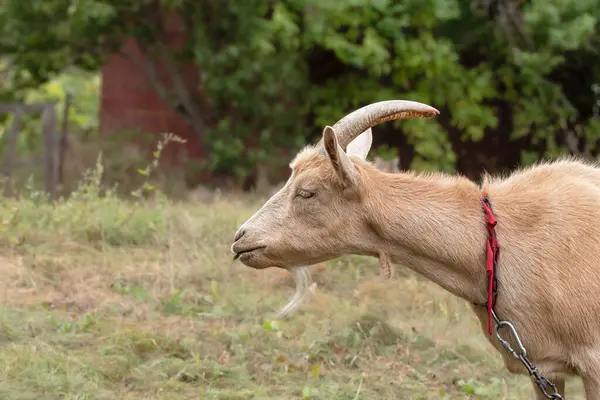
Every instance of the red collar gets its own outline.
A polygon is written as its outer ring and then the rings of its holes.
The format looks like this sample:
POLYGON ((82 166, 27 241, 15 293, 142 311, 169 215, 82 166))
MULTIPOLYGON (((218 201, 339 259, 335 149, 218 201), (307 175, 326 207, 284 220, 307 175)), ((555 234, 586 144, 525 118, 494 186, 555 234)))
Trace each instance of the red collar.
POLYGON ((494 307, 497 294, 497 287, 496 268, 500 251, 500 247, 496 236, 495 227, 497 223, 496 219, 493 214, 491 203, 487 197, 484 194, 481 199, 486 219, 487 228, 489 233, 488 239, 486 243, 486 272, 488 280, 488 297, 486 307, 487 305, 488 317, 488 333, 492 336, 492 311, 494 307))

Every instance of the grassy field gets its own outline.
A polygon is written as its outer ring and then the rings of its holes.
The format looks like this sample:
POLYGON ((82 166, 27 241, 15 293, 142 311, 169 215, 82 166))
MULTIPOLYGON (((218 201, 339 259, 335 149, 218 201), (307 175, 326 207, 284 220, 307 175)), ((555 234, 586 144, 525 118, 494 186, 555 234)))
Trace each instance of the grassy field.
MULTIPOLYGON (((311 269, 318 286, 316 294, 291 320, 273 321, 268 317, 288 300, 293 290, 288 274, 274 270, 255 271, 233 261, 229 248, 235 230, 260 204, 255 200, 220 200, 212 204, 176 204, 162 200, 127 203, 110 195, 100 200, 93 184, 82 186, 73 199, 51 207, 33 193, 20 201, 0 200, 0 400, 105 399, 462 399, 466 398, 531 399, 530 382, 524 377, 511 377, 503 368, 499 356, 491 350, 466 304, 397 265, 392 281, 380 279, 376 260, 348 256, 311 269)), ((569 399, 582 399, 580 380, 571 380, 568 389, 569 399)))

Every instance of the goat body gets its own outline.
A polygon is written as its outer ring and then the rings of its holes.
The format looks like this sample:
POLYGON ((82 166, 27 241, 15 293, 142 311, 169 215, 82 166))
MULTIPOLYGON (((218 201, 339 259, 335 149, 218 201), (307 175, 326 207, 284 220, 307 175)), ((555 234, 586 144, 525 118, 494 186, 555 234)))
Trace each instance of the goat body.
MULTIPOLYGON (((303 267, 347 254, 354 254, 378 257, 387 276, 390 262, 406 266, 472 304, 485 335, 502 356, 509 372, 528 374, 520 361, 512 357, 487 330, 487 310, 479 305, 487 301, 486 268, 486 222, 481 200, 483 194, 490 200, 497 221, 496 234, 502 250, 496 272, 499 292, 494 309, 500 319, 510 321, 516 329, 531 361, 564 393, 564 376, 572 374, 582 377, 588 400, 600 398, 600 276, 595 273, 600 267, 600 167, 574 158, 541 163, 516 171, 505 177, 485 176, 481 187, 464 177, 439 173, 419 174, 410 172, 384 173, 365 160, 371 144, 371 126, 394 116, 431 115, 431 111, 418 103, 400 104, 401 111, 386 109, 384 117, 370 118, 368 111, 355 112, 336 125, 346 130, 339 133, 329 126, 325 128, 322 142, 302 150, 291 164, 292 174, 285 186, 238 229, 232 249, 243 263, 254 268, 280 267, 292 270, 300 278, 303 267), (366 122, 349 128, 353 115, 360 115, 366 122)), ((538 399, 546 398, 535 388, 538 399)))
MULTIPOLYGON (((502 250, 497 273, 500 288, 495 312, 514 325, 522 339, 530 358, 543 374, 549 375, 564 392, 564 374, 574 374, 582 376, 588 400, 600 398, 600 291, 600 277, 596 274, 600 266, 600 224, 600 168, 572 158, 537 165, 514 173, 506 179, 486 177, 482 188, 492 202, 498 223, 496 230, 502 250)), ((502 353, 507 368, 512 372, 526 373, 521 363, 504 350, 498 341, 490 338, 491 342, 502 353)), ((484 328, 488 317, 485 310, 475 305, 474 309, 484 328)))

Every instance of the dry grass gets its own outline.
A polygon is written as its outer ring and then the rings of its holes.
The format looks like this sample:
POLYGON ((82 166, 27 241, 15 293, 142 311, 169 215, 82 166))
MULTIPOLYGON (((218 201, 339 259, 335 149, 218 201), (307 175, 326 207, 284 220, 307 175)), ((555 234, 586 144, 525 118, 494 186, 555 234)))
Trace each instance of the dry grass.
MULTIPOLYGON (((18 201, 0 200, 0 392, 0 400, 93 399, 440 399, 488 398, 493 399, 531 399, 531 388, 527 378, 510 376, 485 340, 465 303, 397 266, 395 277, 388 282, 379 278, 376 260, 348 256, 313 268, 319 286, 315 297, 291 320, 273 322, 267 316, 283 305, 292 292, 288 276, 278 270, 253 271, 232 260, 229 248, 234 231, 258 205, 235 200, 220 201, 210 205, 174 204, 161 199, 133 204, 110 197, 99 199, 92 187, 82 187, 75 199, 51 207, 34 196, 18 201)), ((583 398, 579 380, 569 381, 569 399, 583 398)))

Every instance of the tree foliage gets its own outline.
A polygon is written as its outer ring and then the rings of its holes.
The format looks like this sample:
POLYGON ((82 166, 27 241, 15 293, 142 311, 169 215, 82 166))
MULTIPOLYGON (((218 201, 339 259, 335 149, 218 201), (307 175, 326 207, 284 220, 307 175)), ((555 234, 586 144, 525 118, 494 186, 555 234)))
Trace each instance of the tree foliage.
POLYGON ((0 6, 0 55, 10 59, 14 69, 12 92, 41 84, 71 65, 95 71, 108 53, 120 51, 124 38, 135 37, 146 54, 163 61, 176 84, 170 89, 160 85, 150 64, 138 66, 165 101, 184 116, 212 152, 204 166, 214 171, 234 171, 243 176, 258 162, 280 163, 288 159, 280 155, 295 151, 299 145, 319 135, 323 125, 333 123, 349 111, 367 103, 394 98, 412 99, 433 105, 443 112, 435 121, 408 120, 376 128, 375 142, 385 140, 401 148, 403 167, 473 172, 485 168, 492 171, 530 162, 540 157, 554 157, 566 151, 596 157, 600 136, 600 64, 600 0, 360 0, 248 0, 237 2, 206 0, 51 0, 29 3, 18 0, 5 0, 0 6), (165 19, 169 12, 177 12, 188 36, 184 47, 177 51, 168 46, 165 19), (199 87, 187 87, 177 75, 176 62, 194 62, 201 80, 199 87))

